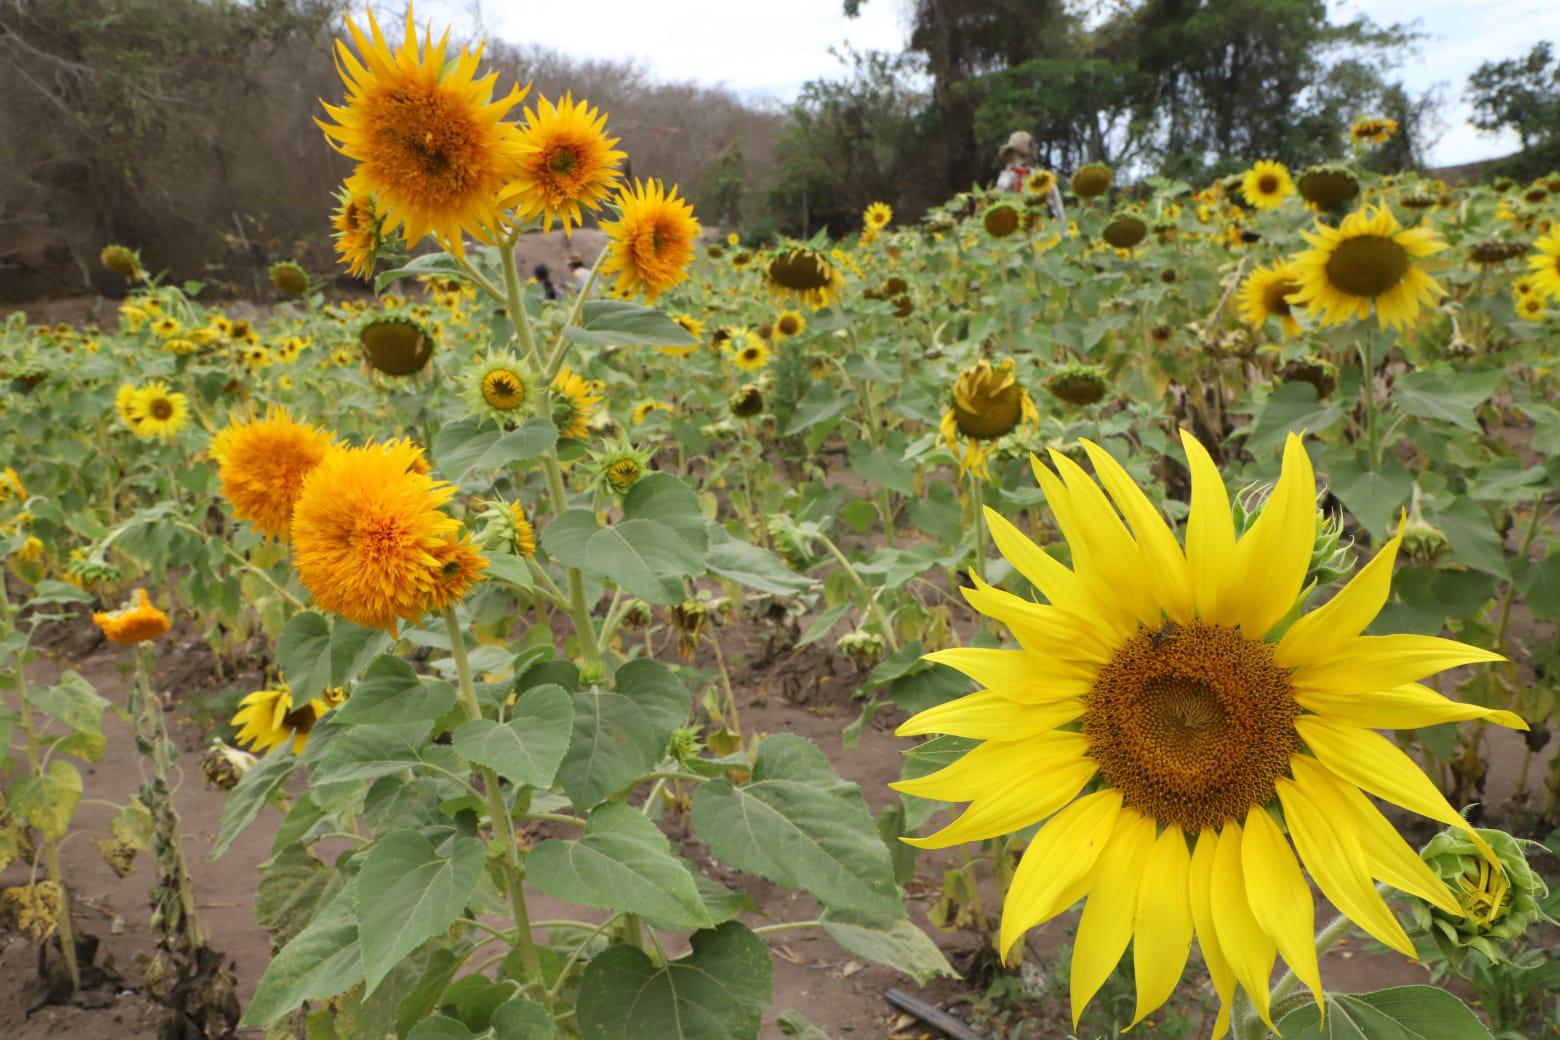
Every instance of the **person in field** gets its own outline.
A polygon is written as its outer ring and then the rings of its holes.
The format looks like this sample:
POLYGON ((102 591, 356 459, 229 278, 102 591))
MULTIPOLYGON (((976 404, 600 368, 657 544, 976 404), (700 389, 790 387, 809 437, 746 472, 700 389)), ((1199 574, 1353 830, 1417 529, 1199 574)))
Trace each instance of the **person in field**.
MULTIPOLYGON (((1018 193, 1023 192, 1031 175, 1039 171, 1036 165, 1036 148, 1032 135, 1025 131, 1014 131, 999 151, 999 160, 1003 167, 996 184, 997 190, 1018 193)), ((1052 177, 1052 182, 1046 196, 1051 214, 1058 221, 1064 220, 1064 208, 1056 180, 1052 177)))

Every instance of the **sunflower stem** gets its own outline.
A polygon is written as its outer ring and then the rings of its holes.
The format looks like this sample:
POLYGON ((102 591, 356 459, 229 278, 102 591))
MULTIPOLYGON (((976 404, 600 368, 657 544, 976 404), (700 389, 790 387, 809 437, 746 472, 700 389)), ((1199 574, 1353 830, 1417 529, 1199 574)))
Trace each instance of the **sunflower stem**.
MULTIPOLYGON (((544 975, 531 933, 531 925, 523 888, 524 868, 521 862, 512 818, 505 804, 495 770, 479 765, 478 772, 483 779, 484 793, 494 834, 498 838, 503 855, 502 866, 509 901, 515 925, 515 947, 520 954, 528 983, 544 986, 544 975)), ((468 720, 482 719, 481 708, 476 696, 462 629, 452 607, 447 607, 443 612, 458 675, 460 701, 468 720)), ((547 1003, 550 1011, 551 994, 547 994, 547 1003)))
MULTIPOLYGON (((582 573, 577 567, 569 566, 566 573, 568 588, 568 609, 588 670, 599 673, 602 659, 589 606, 586 600, 582 573)), ((556 449, 552 448, 545 452, 543 458, 545 470, 556 513, 562 514, 567 507, 567 494, 556 449)))
POLYGON ((543 379, 549 385, 560 369, 567 353, 569 342, 565 334, 568 328, 577 324, 585 303, 589 297, 597 279, 601 262, 606 257, 608 250, 603 248, 599 253, 589 272, 586 283, 579 291, 566 321, 560 330, 552 352, 549 356, 543 369, 543 379))
POLYGON ((529 364, 535 369, 540 367, 540 359, 529 322, 529 318, 524 309, 522 289, 514 255, 517 236, 501 240, 500 257, 505 283, 505 303, 511 323, 520 341, 529 364))
POLYGON ((1363 413, 1363 428, 1371 471, 1375 471, 1379 466, 1376 440, 1375 419, 1375 396, 1374 369, 1366 336, 1362 336, 1357 345, 1361 368, 1361 384, 1359 394, 1360 405, 1363 413))
POLYGON ((865 601, 865 608, 880 628, 891 653, 897 653, 899 646, 895 634, 874 594, 869 590, 849 560, 832 540, 820 532, 817 536, 820 542, 839 564, 865 601))

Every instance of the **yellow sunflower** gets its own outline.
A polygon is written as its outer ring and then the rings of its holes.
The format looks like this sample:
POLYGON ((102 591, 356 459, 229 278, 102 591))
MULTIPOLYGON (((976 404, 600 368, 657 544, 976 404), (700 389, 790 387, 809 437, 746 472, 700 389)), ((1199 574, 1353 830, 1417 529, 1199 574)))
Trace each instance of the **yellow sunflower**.
POLYGON ((1024 186, 1027 191, 1033 195, 1042 196, 1048 195, 1057 185, 1058 181, 1055 173, 1050 170, 1037 170, 1029 175, 1024 186))
MULTIPOLYGON (((696 340, 703 340, 705 327, 702 321, 687 314, 680 313, 672 316, 674 320, 692 337, 696 340)), ((664 354, 674 357, 687 357, 699 349, 700 344, 696 342, 688 345, 663 345, 658 348, 664 354)))
POLYGON ((1476 718, 1521 727, 1512 713, 1452 702, 1418 682, 1442 669, 1501 659, 1477 647, 1422 635, 1361 635, 1386 601, 1401 532, 1328 603, 1292 621, 1305 594, 1317 527, 1314 475, 1299 436, 1288 437, 1280 480, 1256 519, 1239 540, 1222 477, 1200 443, 1183 433, 1193 489, 1184 550, 1159 511, 1114 457, 1084 441, 1099 484, 1067 456, 1052 452, 1054 471, 1035 459, 1035 473, 1070 550, 1070 569, 989 508, 985 514, 997 548, 1046 600, 1041 604, 976 582, 965 594, 975 608, 1009 626, 1021 649, 951 649, 928 656, 969 676, 986 689, 920 713, 901 727, 901 735, 946 733, 983 742, 942 771, 894 785, 914 797, 973 803, 954 823, 912 845, 942 847, 1018 831, 1044 820, 1015 871, 1003 910, 999 947, 1010 952, 1028 932, 1086 896, 1071 967, 1073 1019, 1097 992, 1132 941, 1138 1022, 1165 1002, 1181 976, 1195 934, 1223 1005, 1212 1035, 1224 1035, 1237 983, 1268 1021, 1270 975, 1278 954, 1321 1001, 1310 892, 1301 863, 1327 898, 1370 935, 1410 957, 1415 948, 1375 888, 1379 879, 1461 917, 1457 901, 1365 796, 1367 792, 1480 839, 1407 755, 1375 729, 1419 727, 1476 718))
POLYGON ((1351 127, 1350 132, 1351 141, 1358 147, 1370 144, 1378 145, 1387 141, 1398 132, 1399 126, 1396 120, 1391 118, 1364 118, 1356 121, 1351 127))
POLYGON ((805 317, 797 310, 785 310, 777 314, 772 323, 773 333, 776 340, 781 341, 799 335, 806 330, 807 325, 805 317))
POLYGON ((529 520, 521 503, 517 501, 509 505, 508 525, 510 530, 510 547, 516 555, 529 558, 535 556, 536 546, 534 527, 529 520))
POLYGON ((396 634, 399 620, 416 621, 425 612, 440 562, 433 554, 460 524, 440 509, 455 493, 450 484, 430 478, 419 449, 404 440, 355 448, 334 448, 306 477, 293 514, 291 531, 295 568, 318 606, 365 627, 382 628, 396 634))
POLYGON ((878 201, 869 205, 864 212, 863 219, 864 227, 874 232, 879 231, 886 227, 893 220, 893 210, 888 204, 878 201))
POLYGON ((798 246, 777 254, 765 267, 765 274, 773 296, 779 299, 794 299, 813 309, 817 309, 837 301, 844 284, 844 278, 833 264, 818 251, 798 246))
POLYGON ((1286 198, 1295 192, 1295 186, 1287 167, 1276 161, 1263 160, 1255 163, 1243 176, 1241 182, 1242 193, 1247 203, 1259 210, 1270 210, 1279 207, 1286 198))
POLYGON ((466 399, 470 410, 475 414, 489 416, 501 426, 517 423, 534 395, 533 381, 517 356, 509 352, 501 352, 492 355, 474 366, 466 377, 466 399))
POLYGON ((615 294, 623 297, 643 293, 647 302, 653 303, 659 294, 684 279, 693 256, 693 244, 701 229, 690 204, 677 196, 676 185, 667 191, 660 181, 651 179, 625 190, 618 196, 619 220, 602 222, 601 229, 609 236, 608 253, 600 268, 603 275, 616 274, 615 294))
POLYGON ((1553 299, 1560 300, 1560 226, 1535 241, 1535 253, 1529 257, 1528 263, 1532 273, 1532 284, 1534 292, 1553 299))
POLYGON ((338 207, 332 217, 332 224, 335 229, 335 249, 339 263, 345 265, 353 276, 366 279, 372 271, 379 244, 382 217, 376 210, 373 194, 355 192, 344 186, 338 194, 338 207))
POLYGON ((583 439, 589 435, 589 424, 603 399, 593 384, 572 371, 566 364, 559 370, 552 383, 552 406, 553 420, 562 438, 583 439))
POLYGON ((274 688, 252 692, 243 698, 230 724, 239 728, 233 742, 248 747, 257 754, 264 754, 291 741, 293 754, 301 754, 304 750, 313 727, 334 705, 319 697, 295 709, 291 692, 285 684, 274 688))
POLYGON ((613 148, 619 139, 606 136, 606 116, 583 100, 576 103, 568 93, 556 107, 543 97, 534 111, 526 108, 521 140, 519 168, 514 179, 504 188, 505 201, 515 205, 523 218, 542 216, 545 230, 550 231, 554 219, 561 222, 565 231, 582 221, 584 209, 595 211, 611 194, 619 182, 618 164, 626 154, 613 148))
POLYGON ((650 415, 660 412, 668 412, 672 409, 662 401, 648 400, 639 403, 631 411, 631 423, 635 425, 643 423, 650 415))
POLYGON ((1299 284, 1288 263, 1256 268, 1241 285, 1238 298, 1240 311, 1245 321, 1254 328, 1261 328, 1269 318, 1280 318, 1285 339, 1300 333, 1300 326, 1293 316, 1289 298, 1299 290, 1299 284))
POLYGON ((139 391, 133 384, 125 383, 120 386, 116 392, 115 399, 115 407, 117 415, 124 424, 132 430, 136 430, 140 422, 140 417, 136 408, 139 391))
POLYGON ((93 620, 108 640, 120 644, 132 645, 154 639, 166 633, 171 627, 169 616, 153 605, 145 589, 136 589, 129 603, 114 612, 94 612, 93 620))
MULTIPOLYGON (((464 234, 484 240, 505 222, 497 194, 514 175, 522 148, 519 128, 503 119, 530 89, 515 87, 499 100, 492 100, 497 73, 476 76, 481 54, 462 49, 457 59, 447 59, 448 31, 435 43, 430 31, 420 41, 409 3, 402 45, 392 53, 370 9, 368 16, 371 40, 350 17, 346 24, 358 54, 340 39, 336 47, 338 65, 347 93, 344 106, 323 105, 334 123, 315 120, 335 149, 358 164, 346 183, 348 200, 372 195, 387 232, 400 229, 408 246, 430 234, 455 255, 464 255, 464 234)), ((353 263, 359 252, 348 253, 337 247, 353 263)), ((357 227, 368 218, 356 215, 357 227)))
POLYGON ((1028 392, 1018 381, 1013 360, 1008 359, 996 365, 982 358, 961 373, 954 384, 949 407, 940 423, 940 433, 962 469, 978 477, 987 476, 991 445, 1023 423, 1032 424, 1038 421, 1038 413, 1028 392))
POLYGON ((189 415, 188 399, 183 393, 170 391, 166 384, 160 381, 151 381, 138 390, 131 405, 137 420, 133 428, 140 437, 168 440, 174 437, 185 424, 189 415))
POLYGON ((729 339, 727 347, 731 362, 739 369, 747 372, 758 371, 767 366, 770 358, 770 349, 758 335, 747 329, 740 329, 729 339))
POLYGON ((1404 230, 1387 207, 1366 207, 1347 216, 1337 228, 1318 223, 1314 232, 1300 231, 1312 248, 1296 255, 1290 264, 1301 289, 1289 297, 1291 305, 1302 305, 1328 326, 1368 317, 1373 305, 1381 328, 1405 326, 1417 320, 1421 307, 1431 305, 1445 290, 1414 262, 1447 248, 1431 228, 1421 226, 1404 230))
POLYGON ((1518 316, 1527 322, 1543 322, 1547 316, 1547 307, 1544 297, 1534 294, 1518 295, 1515 304, 1515 310, 1518 316))
POLYGON ((334 436, 326 430, 291 419, 285 408, 273 407, 262 417, 252 414, 232 418, 227 426, 212 439, 209 452, 218 465, 222 494, 233 507, 235 517, 249 521, 269 539, 287 539, 293 511, 308 474, 319 464, 334 445, 334 436))
POLYGON ((477 581, 481 580, 481 573, 489 563, 477 549, 468 534, 458 537, 452 532, 432 553, 437 563, 429 596, 429 609, 439 611, 462 601, 477 581))

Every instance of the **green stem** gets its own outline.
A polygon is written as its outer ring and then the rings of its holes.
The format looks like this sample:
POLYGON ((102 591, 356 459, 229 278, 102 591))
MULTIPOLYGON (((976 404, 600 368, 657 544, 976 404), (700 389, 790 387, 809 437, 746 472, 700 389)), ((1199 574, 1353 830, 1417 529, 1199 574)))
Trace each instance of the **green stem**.
POLYGON ((1359 394, 1359 399, 1364 418, 1364 431, 1370 467, 1373 472, 1379 467, 1375 437, 1375 403, 1374 370, 1371 360, 1367 336, 1362 336, 1357 345, 1361 368, 1361 384, 1359 394))
MULTIPOLYGON (((515 942, 529 983, 542 984, 544 977, 532 936, 528 910, 523 889, 524 870, 520 860, 512 818, 504 803, 497 775, 491 768, 481 766, 477 769, 483 780, 487 805, 494 833, 501 845, 503 870, 509 902, 516 927, 515 942)), ((452 608, 445 608, 444 616, 458 675, 460 701, 468 720, 482 719, 482 713, 475 692, 471 669, 464 642, 464 634, 452 608)), ((549 993, 547 1002, 550 1010, 551 997, 549 993)))
MULTIPOLYGON (((277 593, 284 598, 296 609, 301 611, 308 608, 305 604, 276 581, 269 573, 254 564, 236 550, 225 540, 220 540, 223 549, 235 562, 261 579, 277 593)), ((199 528, 184 521, 177 521, 176 525, 210 540, 210 536, 199 528)))
POLYGON ((169 879, 177 893, 182 914, 186 953, 192 960, 204 944, 198 920, 193 885, 183 847, 183 837, 178 815, 173 803, 170 771, 172 742, 167 730, 166 720, 151 690, 143 653, 138 646, 135 655, 136 674, 135 685, 138 698, 136 724, 140 742, 150 749, 156 783, 153 788, 162 804, 147 805, 155 823, 163 831, 162 838, 170 849, 169 862, 158 864, 159 869, 172 874, 169 879))
POLYGON ((839 564, 865 601, 866 609, 882 631, 884 639, 891 652, 898 652, 899 646, 895 634, 876 598, 867 587, 849 560, 830 538, 820 533, 817 536, 825 548, 839 564))
POLYGON ((566 329, 576 324, 597 278, 600 265, 608 250, 603 248, 590 270, 586 283, 580 290, 543 369, 543 380, 549 385, 560 369, 567 353, 569 342, 565 334, 566 329))
POLYGON ((765 935, 812 928, 822 927, 823 921, 816 919, 803 921, 784 922, 763 926, 759 926, 752 929, 754 935, 765 935))
POLYGON ((505 293, 490 280, 473 266, 464 257, 451 255, 459 267, 484 291, 497 302, 505 304, 505 293))
POLYGON ((505 285, 504 303, 511 323, 520 342, 528 363, 534 368, 540 367, 540 360, 523 303, 523 294, 514 256, 514 238, 500 238, 499 250, 505 285))
MULTIPOLYGON (((588 672, 595 674, 601 673, 602 659, 590 610, 585 596, 583 576, 579 568, 567 567, 568 609, 588 672)), ((560 515, 567 507, 567 493, 563 482, 561 468, 555 448, 544 454, 543 462, 555 510, 560 515)))

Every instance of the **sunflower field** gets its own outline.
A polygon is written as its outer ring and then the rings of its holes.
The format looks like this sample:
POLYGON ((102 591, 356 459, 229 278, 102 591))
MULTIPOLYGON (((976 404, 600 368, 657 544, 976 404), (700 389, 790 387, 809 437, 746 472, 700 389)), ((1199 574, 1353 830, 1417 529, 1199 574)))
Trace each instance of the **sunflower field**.
POLYGON ((1553 884, 1560 869, 1560 761, 1554 753, 1560 649, 1560 173, 1532 183, 1453 184, 1367 172, 1361 160, 1396 132, 1387 118, 1355 125, 1352 154, 1300 171, 1269 161, 1212 185, 1118 174, 1102 164, 1033 173, 1019 192, 972 190, 906 225, 880 202, 846 239, 754 240, 703 226, 676 186, 628 177, 606 111, 510 83, 408 16, 405 27, 352 19, 335 55, 344 90, 320 112, 320 140, 352 162, 333 223, 338 259, 359 290, 278 257, 271 299, 238 305, 148 269, 133 245, 105 243, 100 260, 126 287, 111 324, 4 324, 0 528, 0 946, 19 1024, 46 1006, 86 1037, 95 993, 140 994, 160 1036, 434 1040, 915 1036, 1505 1040, 1560 1035, 1553 884), (575 292, 523 279, 515 250, 536 235, 594 226, 606 243, 575 292), (133 965, 101 957, 103 867, 148 903, 133 965), (231 956, 240 929, 262 936, 256 957, 231 956), (195 796, 216 803, 209 830, 191 816, 195 796), (236 903, 204 895, 220 876, 236 903))

